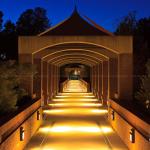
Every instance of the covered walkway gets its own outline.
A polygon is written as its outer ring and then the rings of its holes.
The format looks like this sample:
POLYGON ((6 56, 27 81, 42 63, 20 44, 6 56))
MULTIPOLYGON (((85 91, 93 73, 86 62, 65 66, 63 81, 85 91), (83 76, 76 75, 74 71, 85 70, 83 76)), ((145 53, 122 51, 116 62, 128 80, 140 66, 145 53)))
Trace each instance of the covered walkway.
POLYGON ((83 83, 78 80, 71 80, 67 82, 67 83, 70 88, 70 93, 60 93, 50 102, 48 107, 44 111, 44 120, 43 124, 39 129, 35 135, 31 140, 25 149, 28 150, 86 150, 111 150, 109 149, 118 150, 124 150, 128 149, 111 127, 108 122, 107 115, 107 110, 95 97, 92 93, 81 93, 77 92, 79 87, 74 85, 78 84, 78 85, 83 83))

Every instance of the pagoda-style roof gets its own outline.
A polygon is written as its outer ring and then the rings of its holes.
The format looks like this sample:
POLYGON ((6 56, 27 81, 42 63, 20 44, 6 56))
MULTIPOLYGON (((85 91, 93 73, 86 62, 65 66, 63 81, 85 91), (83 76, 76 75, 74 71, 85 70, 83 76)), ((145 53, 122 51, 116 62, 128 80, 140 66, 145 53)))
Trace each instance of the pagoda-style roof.
POLYGON ((89 35, 104 35, 113 36, 113 34, 97 24, 89 18, 85 16, 81 16, 78 12, 76 8, 75 9, 72 14, 69 18, 63 21, 57 25, 48 29, 45 31, 39 34, 39 36, 43 36, 56 35, 69 35, 67 36, 76 35, 84 35, 88 36, 89 35))

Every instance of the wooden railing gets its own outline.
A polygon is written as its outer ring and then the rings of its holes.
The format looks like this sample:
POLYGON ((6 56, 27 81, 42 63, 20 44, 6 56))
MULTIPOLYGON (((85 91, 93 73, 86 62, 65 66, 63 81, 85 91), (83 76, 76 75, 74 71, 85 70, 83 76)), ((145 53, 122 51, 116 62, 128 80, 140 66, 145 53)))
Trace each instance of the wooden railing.
POLYGON ((19 113, 2 125, 0 127, 0 150, 2 149, 11 150, 15 149, 20 150, 22 150, 26 145, 30 139, 34 134, 36 131, 40 126, 42 122, 42 115, 41 100, 39 100, 34 103, 19 113), (20 127, 24 127, 25 133, 25 139, 24 141, 20 141, 20 127), (41 119, 39 120, 37 120, 37 111, 40 112, 41 119), (19 147, 16 146, 19 145, 19 147))
POLYGON ((65 88, 66 89, 67 88, 67 84, 69 80, 68 79, 62 83, 61 86, 61 92, 63 92, 65 88))
POLYGON ((150 125, 131 112, 114 101, 113 100, 109 100, 108 105, 108 119, 110 123, 114 129, 118 134, 124 142, 128 147, 131 150, 135 149, 138 150, 146 150, 150 149, 150 125), (134 144, 131 142, 129 137, 130 131, 133 128, 135 131, 135 142, 134 144), (112 112, 114 112, 114 120, 112 120, 112 112))

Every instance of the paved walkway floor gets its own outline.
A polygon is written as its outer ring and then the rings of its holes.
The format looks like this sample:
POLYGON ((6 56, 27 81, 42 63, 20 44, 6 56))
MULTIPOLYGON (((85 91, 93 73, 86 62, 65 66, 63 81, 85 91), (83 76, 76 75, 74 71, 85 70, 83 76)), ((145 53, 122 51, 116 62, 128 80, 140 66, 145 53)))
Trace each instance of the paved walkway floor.
POLYGON ((44 120, 43 124, 29 143, 24 150, 112 150, 110 149, 117 150, 127 150, 127 148, 118 136, 113 130, 109 124, 107 120, 107 109, 105 109, 91 93, 59 93, 59 95, 49 104, 49 108, 43 111, 44 115, 44 120))

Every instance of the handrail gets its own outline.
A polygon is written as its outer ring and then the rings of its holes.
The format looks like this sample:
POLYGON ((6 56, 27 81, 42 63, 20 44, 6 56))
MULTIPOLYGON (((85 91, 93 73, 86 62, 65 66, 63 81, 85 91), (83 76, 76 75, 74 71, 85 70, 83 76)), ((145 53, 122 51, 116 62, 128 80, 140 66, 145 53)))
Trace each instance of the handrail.
MULTIPOLYGON (((111 102, 109 107, 112 109, 125 121, 131 126, 148 141, 150 141, 150 137, 148 133, 146 133, 145 131, 140 131, 140 129, 137 128, 135 125, 134 125, 129 121, 111 105, 111 102)), ((134 115, 132 112, 129 111, 128 109, 127 111, 128 111, 134 115)), ((117 105, 119 105, 120 107, 123 107, 117 103, 117 105)), ((109 100, 114 102, 113 100, 109 100)), ((136 117, 139 117, 135 115, 136 117)), ((116 102, 115 102, 116 103, 116 102)))
POLYGON ((83 82, 87 88, 88 91, 89 88, 89 84, 87 82, 82 79, 81 78, 81 82, 83 82))
POLYGON ((63 90, 67 88, 67 84, 69 80, 68 79, 61 84, 62 90, 63 91, 65 91, 63 90))
POLYGON ((7 136, 11 134, 15 130, 29 117, 37 110, 41 107, 41 103, 39 102, 42 100, 39 100, 37 101, 22 111, 8 121, 1 126, 0 127, 0 143, 4 141, 2 140, 5 140, 7 136), (19 120, 16 118, 20 118, 20 117, 23 113, 24 115, 24 117, 19 120), (14 123, 11 122, 15 122, 13 121, 15 120, 19 121, 13 125, 14 123))

